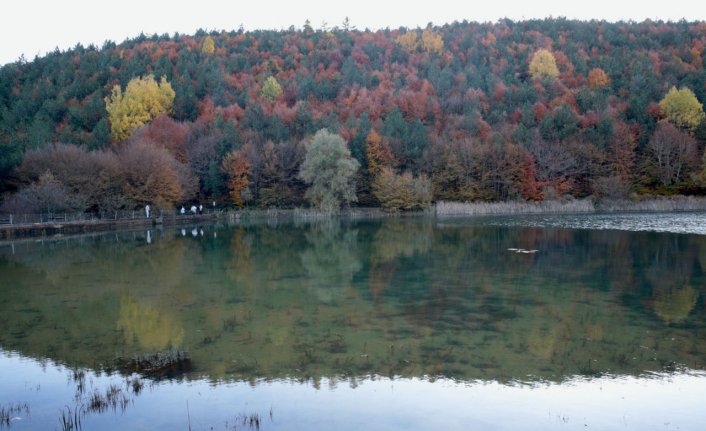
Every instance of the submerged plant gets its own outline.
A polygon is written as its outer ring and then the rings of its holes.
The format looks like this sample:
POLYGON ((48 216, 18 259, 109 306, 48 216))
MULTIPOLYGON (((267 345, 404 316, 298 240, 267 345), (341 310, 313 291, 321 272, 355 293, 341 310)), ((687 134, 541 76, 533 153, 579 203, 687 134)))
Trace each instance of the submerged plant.
POLYGON ((15 415, 24 412, 25 415, 29 415, 29 405, 26 403, 17 403, 17 404, 5 406, 6 405, 0 405, 0 428, 5 427, 9 427, 11 423, 15 419, 15 415))
POLYGON ((82 429, 81 422, 81 418, 84 413, 82 406, 77 406, 73 409, 67 405, 62 412, 60 420, 61 430, 64 431, 73 431, 82 429))

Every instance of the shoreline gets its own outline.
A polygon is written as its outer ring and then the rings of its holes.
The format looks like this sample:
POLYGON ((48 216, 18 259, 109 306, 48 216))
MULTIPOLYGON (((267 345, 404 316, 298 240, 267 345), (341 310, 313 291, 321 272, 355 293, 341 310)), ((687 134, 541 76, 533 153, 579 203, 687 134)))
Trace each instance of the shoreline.
POLYGON ((216 221, 218 217, 217 212, 207 214, 185 215, 115 220, 105 219, 91 219, 76 221, 57 221, 38 223, 0 224, 0 241, 6 241, 21 238, 44 238, 67 235, 76 235, 88 233, 118 230, 128 230, 138 228, 150 228, 154 226, 170 226, 193 222, 216 221))
POLYGON ((334 214, 321 212, 314 209, 256 209, 228 210, 203 214, 172 215, 161 217, 125 219, 93 219, 89 217, 79 221, 56 221, 37 223, 0 224, 0 241, 9 241, 22 238, 44 238, 100 232, 150 228, 154 226, 172 226, 184 223, 221 221, 227 223, 235 223, 261 221, 272 222, 283 222, 298 221, 303 222, 332 219, 347 220, 368 220, 395 217, 412 217, 425 215, 436 218, 451 218, 460 217, 559 214, 568 214, 645 213, 706 211, 706 197, 678 196, 676 197, 652 198, 637 201, 625 200, 595 200, 590 198, 578 200, 560 201, 526 202, 515 201, 503 202, 438 202, 426 210, 409 212, 386 212, 379 208, 350 208, 334 214))

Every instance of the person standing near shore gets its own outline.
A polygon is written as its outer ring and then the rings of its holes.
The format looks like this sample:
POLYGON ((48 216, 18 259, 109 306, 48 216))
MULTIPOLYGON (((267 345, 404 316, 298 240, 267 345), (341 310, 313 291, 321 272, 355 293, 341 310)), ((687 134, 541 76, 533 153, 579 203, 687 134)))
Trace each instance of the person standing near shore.
POLYGON ((146 218, 150 218, 150 206, 148 203, 145 207, 145 210, 146 218))

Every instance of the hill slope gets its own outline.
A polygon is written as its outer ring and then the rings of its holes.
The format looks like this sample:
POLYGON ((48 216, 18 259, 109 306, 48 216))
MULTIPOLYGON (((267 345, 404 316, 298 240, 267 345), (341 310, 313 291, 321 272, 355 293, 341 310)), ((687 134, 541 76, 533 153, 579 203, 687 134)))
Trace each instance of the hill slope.
MULTIPOLYGON (((323 127, 342 135, 362 167, 358 180, 359 201, 372 205, 370 164, 386 163, 396 171, 429 176, 434 199, 467 200, 540 199, 561 195, 625 195, 630 192, 700 192, 703 148, 706 135, 703 118, 694 128, 669 127, 659 103, 673 86, 690 89, 700 102, 706 100, 706 75, 703 50, 706 45, 706 23, 611 23, 551 19, 525 22, 500 21, 494 24, 458 23, 426 29, 369 31, 341 30, 266 31, 141 37, 121 43, 52 53, 31 62, 8 64, 0 69, 0 183, 6 192, 37 185, 45 170, 52 171, 42 184, 53 184, 72 196, 83 189, 54 163, 71 152, 73 160, 111 158, 96 172, 87 167, 84 175, 99 175, 114 164, 138 163, 125 154, 134 145, 167 148, 172 159, 151 166, 169 166, 179 174, 178 190, 164 196, 164 205, 174 205, 198 197, 229 202, 227 176, 221 168, 224 157, 236 149, 249 163, 244 201, 260 205, 301 205, 305 186, 296 176, 304 154, 303 140, 323 127), (114 142, 104 100, 118 84, 123 90, 131 79, 149 74, 166 79, 176 93, 169 116, 161 116, 134 133, 127 143, 114 142), (530 67, 537 51, 548 52, 556 67, 555 72, 530 67), (391 157, 371 160, 370 142, 380 135, 376 148, 391 157), (78 150, 50 144, 59 142, 79 146, 78 150), (271 76, 279 88, 264 88, 271 76)), ((69 205, 77 209, 122 208, 142 204, 139 198, 116 199, 109 203, 85 195, 69 205)), ((128 181, 124 171, 107 182, 128 181)))

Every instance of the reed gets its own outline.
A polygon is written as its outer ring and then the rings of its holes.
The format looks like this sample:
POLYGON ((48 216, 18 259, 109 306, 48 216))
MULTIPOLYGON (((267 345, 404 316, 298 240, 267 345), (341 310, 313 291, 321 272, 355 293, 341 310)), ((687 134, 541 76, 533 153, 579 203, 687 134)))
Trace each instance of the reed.
POLYGON ((682 196, 676 196, 664 197, 656 196, 632 200, 622 199, 604 199, 594 200, 590 198, 565 201, 554 201, 532 202, 520 201, 498 202, 451 202, 439 201, 435 207, 435 214, 442 217, 447 216, 513 215, 518 214, 574 214, 604 212, 610 213, 617 212, 669 212, 706 211, 706 197, 682 196))
POLYGON ((706 210, 706 197, 682 196, 672 196, 670 197, 652 197, 639 200, 602 200, 597 203, 597 210, 605 212, 673 212, 696 211, 702 211, 706 210))
POLYGON ((588 199, 583 200, 573 200, 565 202, 557 201, 529 202, 512 201, 510 202, 450 202, 442 201, 436 203, 435 210, 436 216, 469 216, 492 215, 533 214, 550 214, 591 213, 596 211, 593 201, 588 199))
POLYGON ((63 411, 60 420, 61 431, 74 431, 82 429, 81 418, 84 413, 83 408, 78 406, 73 409, 67 405, 63 411))
POLYGON ((4 427, 2 426, 8 427, 13 420, 13 417, 18 414, 23 413, 26 415, 29 415, 29 405, 26 403, 18 403, 5 406, 6 405, 0 405, 0 428, 4 427))
MULTIPOLYGON (((249 414, 240 414, 236 416, 232 423, 226 422, 226 429, 229 431, 234 431, 247 429, 252 430, 258 431, 263 423, 262 417, 256 413, 249 414)), ((272 420, 272 410, 270 410, 270 420, 272 420)))

